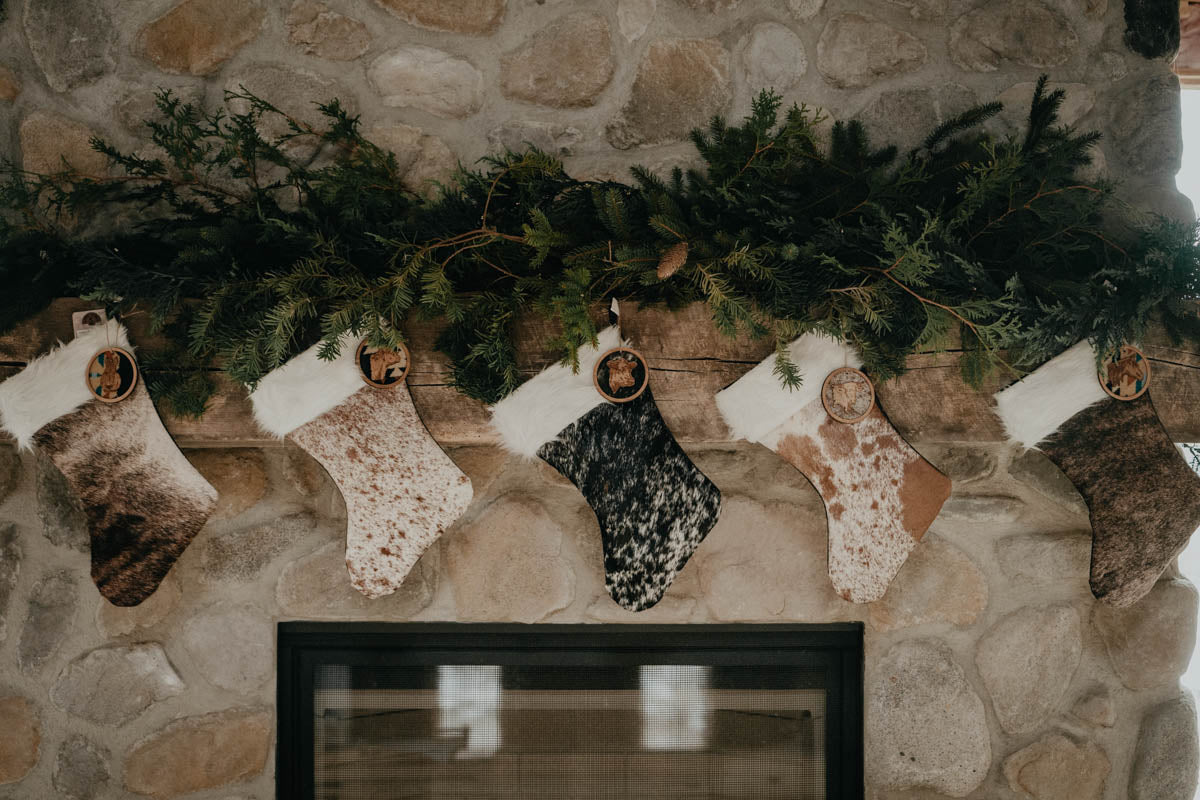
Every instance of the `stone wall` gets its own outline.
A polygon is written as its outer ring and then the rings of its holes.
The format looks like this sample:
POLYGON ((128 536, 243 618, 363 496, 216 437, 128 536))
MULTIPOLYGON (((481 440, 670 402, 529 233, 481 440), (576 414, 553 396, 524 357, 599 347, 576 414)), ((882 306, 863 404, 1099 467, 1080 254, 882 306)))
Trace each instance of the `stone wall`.
MULTIPOLYGON (((638 616, 620 610, 603 591, 598 525, 576 490, 546 466, 516 462, 493 448, 455 448, 450 454, 473 478, 477 499, 393 597, 369 602, 351 590, 342 562, 345 511, 336 488, 308 456, 293 449, 193 450, 187 454, 221 491, 221 507, 154 598, 134 610, 101 602, 90 580, 83 522, 52 466, 0 446, 0 760, 0 799, 168 797, 194 790, 213 800, 273 797, 273 623, 283 619, 599 622, 865 621, 867 628, 867 784, 872 800, 972 798, 1190 798, 1197 762, 1195 708, 1177 686, 1194 642, 1197 591, 1170 573, 1141 604, 1122 612, 1094 603, 1087 589, 1089 526, 1081 500, 1048 461, 993 445, 917 441, 918 449, 955 479, 953 498, 882 602, 856 607, 833 595, 826 576, 824 512, 817 495, 799 473, 757 445, 688 445, 689 453, 726 494, 724 516, 658 607, 638 616)), ((1142 58, 1126 49, 1124 11, 1119 0, 775 0, 280 0, 270 3, 241 0, 8 0, 0 31, 0 150, 32 169, 52 169, 63 154, 84 170, 106 169, 85 145, 94 132, 137 148, 154 86, 212 102, 239 84, 311 119, 311 101, 340 97, 379 142, 396 150, 415 188, 495 148, 529 141, 563 156, 576 175, 620 178, 635 160, 661 170, 693 158, 684 133, 716 112, 744 113, 755 90, 768 85, 841 118, 859 116, 903 145, 914 145, 931 124, 975 102, 1000 97, 1014 106, 993 124, 999 134, 1016 126, 1039 72, 1069 89, 1065 120, 1104 131, 1095 171, 1120 180, 1134 205, 1183 216, 1192 210, 1172 185, 1181 150, 1177 86, 1166 61, 1142 58)))

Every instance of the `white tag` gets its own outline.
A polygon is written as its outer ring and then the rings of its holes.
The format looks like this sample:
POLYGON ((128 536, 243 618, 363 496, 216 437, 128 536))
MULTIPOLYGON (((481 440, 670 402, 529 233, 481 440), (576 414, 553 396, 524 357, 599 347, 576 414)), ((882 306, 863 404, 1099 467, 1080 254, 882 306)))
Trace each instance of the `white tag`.
POLYGON ((102 308, 75 312, 72 315, 72 319, 74 336, 78 337, 79 334, 88 329, 103 325, 107 322, 106 311, 102 308))

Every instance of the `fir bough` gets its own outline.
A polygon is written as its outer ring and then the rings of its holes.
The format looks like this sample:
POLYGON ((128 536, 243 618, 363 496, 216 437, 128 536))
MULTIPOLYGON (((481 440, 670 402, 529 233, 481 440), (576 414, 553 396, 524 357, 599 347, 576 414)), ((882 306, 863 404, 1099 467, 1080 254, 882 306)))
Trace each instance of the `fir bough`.
POLYGON ((936 127, 915 151, 874 146, 860 122, 837 122, 824 137, 819 113, 762 92, 740 126, 718 118, 692 135, 701 166, 661 177, 634 166, 632 184, 572 179, 557 159, 534 148, 488 157, 429 198, 404 189, 395 157, 363 138, 355 119, 335 102, 320 107, 326 124, 313 129, 246 91, 226 95, 228 109, 209 113, 161 92, 150 132, 161 158, 143 158, 95 141, 114 164, 113 175, 30 175, 10 165, 0 189, 0 279, 12 290, 0 299, 0 331, 64 293, 106 300, 116 312, 144 309, 171 344, 152 388, 180 411, 199 412, 212 384, 201 368, 215 362, 248 386, 317 340, 331 358, 344 334, 366 335, 381 346, 397 342, 410 315, 445 317, 438 347, 452 359, 455 386, 472 397, 493 403, 520 384, 515 322, 529 312, 553 318, 561 332, 552 344, 576 366, 580 347, 595 340, 594 306, 613 297, 669 308, 704 301, 720 331, 769 338, 776 342, 776 375, 789 386, 804 381, 803 364, 790 363, 785 345, 807 331, 824 331, 854 345, 877 380, 902 373, 907 355, 961 342, 963 374, 975 386, 996 367, 1020 371, 1086 337, 1102 351, 1140 336, 1152 318, 1161 318, 1171 336, 1200 336, 1200 322, 1189 303, 1198 293, 1200 250, 1196 227, 1155 217, 1135 218, 1112 202, 1112 186, 1079 178, 1098 136, 1057 124, 1062 91, 1047 92, 1044 77, 1037 85, 1024 134, 995 140, 983 126, 1000 104, 981 105, 936 127), (79 222, 100 216, 117 224, 85 226, 79 222))

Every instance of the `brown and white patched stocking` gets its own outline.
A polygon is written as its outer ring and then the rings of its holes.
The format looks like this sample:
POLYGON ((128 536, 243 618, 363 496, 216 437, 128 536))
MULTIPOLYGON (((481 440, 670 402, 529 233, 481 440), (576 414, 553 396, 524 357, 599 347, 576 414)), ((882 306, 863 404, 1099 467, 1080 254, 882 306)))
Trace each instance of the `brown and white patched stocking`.
POLYGON ((1156 413, 1148 393, 1128 402, 1112 398, 1100 387, 1093 350, 1085 340, 1062 353, 1020 381, 996 394, 997 410, 1011 441, 1025 448, 1039 448, 1070 479, 1088 505, 1093 535, 1090 576, 1091 592, 1099 599, 1117 606, 1129 606, 1146 595, 1200 525, 1200 480, 1173 444, 1156 413))
POLYGON ((218 493, 187 461, 167 433, 140 378, 129 396, 117 403, 101 403, 85 382, 85 374, 94 355, 108 345, 130 350, 126 332, 120 324, 111 320, 108 325, 86 330, 73 341, 31 362, 22 372, 0 384, 0 424, 24 448, 33 447, 50 458, 64 476, 85 510, 91 542, 91 575, 102 596, 117 606, 135 606, 151 595, 212 513, 218 493))
POLYGON ((250 396, 258 424, 273 434, 293 440, 324 467, 343 494, 347 508, 346 565, 353 586, 367 597, 378 598, 395 592, 420 557, 469 506, 473 494, 470 480, 439 447, 419 418, 405 383, 379 388, 365 384, 354 342, 345 340, 337 357, 331 361, 319 359, 317 344, 263 378, 250 396))
POLYGON ((850 347, 809 333, 788 346, 792 359, 806 374, 804 385, 790 391, 774 373, 774 358, 767 359, 715 397, 726 423, 737 437, 766 445, 802 472, 822 497, 827 513, 829 577, 836 592, 846 600, 863 604, 880 599, 949 496, 952 482, 909 446, 877 407, 856 423, 841 423, 829 415, 820 398, 823 380, 832 371, 843 366, 858 367, 861 363, 850 347))

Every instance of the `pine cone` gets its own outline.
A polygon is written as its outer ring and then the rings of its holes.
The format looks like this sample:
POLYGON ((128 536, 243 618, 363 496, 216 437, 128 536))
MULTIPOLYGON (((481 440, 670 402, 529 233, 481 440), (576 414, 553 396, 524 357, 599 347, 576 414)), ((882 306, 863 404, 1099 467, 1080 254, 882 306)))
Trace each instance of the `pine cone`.
POLYGON ((661 257, 657 270, 657 275, 660 280, 666 280, 687 262, 689 249, 686 241, 681 241, 669 248, 661 257))

